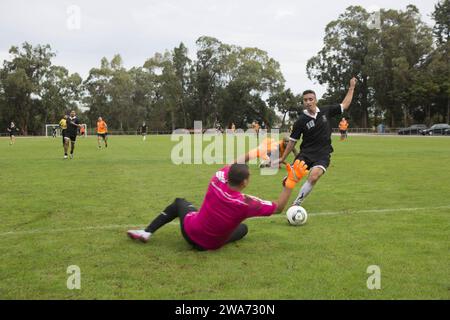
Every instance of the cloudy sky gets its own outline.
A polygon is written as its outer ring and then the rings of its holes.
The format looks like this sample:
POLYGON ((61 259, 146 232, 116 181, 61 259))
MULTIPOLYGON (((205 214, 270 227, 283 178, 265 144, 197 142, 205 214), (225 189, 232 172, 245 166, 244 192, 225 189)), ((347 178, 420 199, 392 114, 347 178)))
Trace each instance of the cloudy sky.
POLYGON ((26 41, 35 44, 49 44, 58 53, 53 63, 65 66, 72 72, 77 72, 85 78, 90 68, 98 66, 101 58, 105 56, 109 59, 116 53, 120 53, 124 61, 126 67, 141 66, 147 58, 158 52, 175 47, 182 41, 189 48, 191 57, 195 57, 195 40, 204 35, 213 36, 225 43, 249 47, 257 47, 264 50, 281 64, 281 68, 286 79, 286 85, 296 93, 308 88, 315 89, 320 97, 326 89, 306 77, 306 61, 320 50, 326 24, 335 19, 350 5, 360 5, 370 10, 380 8, 405 9, 408 4, 413 4, 418 7, 425 22, 432 24, 431 14, 438 0, 318 0, 314 1, 290 0, 164 0, 93 1, 37 0, 0 0, 0 63, 9 58, 8 50, 13 45, 19 45, 26 41))

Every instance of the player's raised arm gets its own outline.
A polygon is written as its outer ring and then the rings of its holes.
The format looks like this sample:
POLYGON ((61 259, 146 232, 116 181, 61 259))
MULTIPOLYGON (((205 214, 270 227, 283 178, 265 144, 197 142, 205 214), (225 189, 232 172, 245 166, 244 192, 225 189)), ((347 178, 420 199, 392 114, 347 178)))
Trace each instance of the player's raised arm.
POLYGON ((346 95, 344 99, 341 104, 343 109, 343 110, 347 110, 349 107, 351 103, 353 97, 354 91, 356 84, 356 79, 354 76, 350 81, 350 86, 346 95))

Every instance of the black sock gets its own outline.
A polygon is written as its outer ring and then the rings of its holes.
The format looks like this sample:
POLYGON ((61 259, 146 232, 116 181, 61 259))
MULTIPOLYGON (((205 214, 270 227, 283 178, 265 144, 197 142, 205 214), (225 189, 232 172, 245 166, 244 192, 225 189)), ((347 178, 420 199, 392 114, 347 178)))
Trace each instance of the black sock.
POLYGON ((166 224, 172 221, 176 218, 178 217, 177 206, 175 201, 170 205, 153 220, 148 226, 145 230, 147 232, 153 233, 166 224))

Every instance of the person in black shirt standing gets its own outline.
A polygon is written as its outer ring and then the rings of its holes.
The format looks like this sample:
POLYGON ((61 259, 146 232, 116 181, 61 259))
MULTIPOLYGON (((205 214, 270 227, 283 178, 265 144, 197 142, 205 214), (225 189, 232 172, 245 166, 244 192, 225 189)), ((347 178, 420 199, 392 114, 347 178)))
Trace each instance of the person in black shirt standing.
POLYGON ((303 136, 300 151, 296 158, 305 162, 310 170, 308 178, 301 188, 298 195, 293 204, 294 205, 301 205, 303 201, 323 174, 325 173, 330 163, 331 154, 333 150, 331 142, 331 135, 332 131, 330 118, 341 114, 348 109, 351 103, 357 79, 353 77, 350 81, 350 86, 344 99, 340 105, 336 104, 317 108, 317 99, 314 91, 310 90, 303 92, 303 101, 305 109, 298 119, 295 123, 290 137, 290 141, 281 157, 278 161, 283 163, 294 147, 297 141, 303 136))
POLYGON ((11 122, 9 126, 8 125, 7 130, 10 136, 10 142, 9 144, 10 146, 14 144, 15 142, 15 138, 16 132, 20 131, 19 130, 16 126, 14 122, 11 122))
POLYGON ((142 137, 143 137, 143 141, 147 140, 146 139, 147 131, 147 126, 145 121, 144 121, 140 129, 142 137))
MULTIPOLYGON (((66 120, 67 126, 66 132, 64 138, 67 144, 70 139, 71 145, 70 158, 73 159, 73 155, 78 129, 82 127, 78 119, 74 110, 72 110, 70 114, 70 117, 66 120)), ((67 152, 64 157, 64 159, 67 159, 67 152)))

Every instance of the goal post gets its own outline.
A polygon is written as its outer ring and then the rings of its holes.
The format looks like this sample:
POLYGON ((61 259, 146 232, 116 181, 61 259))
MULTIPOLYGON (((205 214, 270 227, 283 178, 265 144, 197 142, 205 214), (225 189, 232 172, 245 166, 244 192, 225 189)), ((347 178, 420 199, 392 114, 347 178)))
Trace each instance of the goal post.
MULTIPOLYGON (((55 130, 55 136, 60 137, 62 129, 60 128, 59 124, 46 124, 45 127, 45 136, 48 137, 52 137, 54 134, 54 128, 55 130)), ((85 137, 87 137, 87 124, 81 124, 82 128, 79 132, 80 132, 80 135, 82 135, 85 137)))
POLYGON ((60 137, 61 135, 61 129, 59 126, 59 124, 46 124, 45 127, 45 136, 48 137, 52 137, 54 133, 54 131, 52 130, 56 129, 56 136, 60 137))

